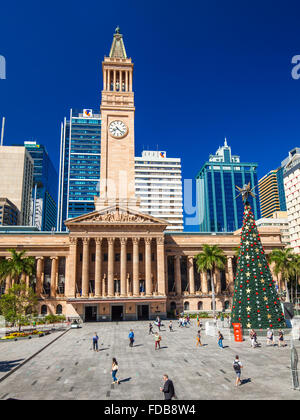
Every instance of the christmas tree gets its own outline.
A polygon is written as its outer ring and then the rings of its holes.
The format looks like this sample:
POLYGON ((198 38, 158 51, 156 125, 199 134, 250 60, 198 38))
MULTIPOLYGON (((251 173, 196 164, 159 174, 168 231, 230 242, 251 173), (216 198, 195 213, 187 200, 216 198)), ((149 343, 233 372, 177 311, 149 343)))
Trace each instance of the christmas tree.
POLYGON ((252 194, 250 183, 242 188, 238 188, 243 198, 244 206, 244 213, 240 247, 236 274, 232 308, 231 323, 241 323, 243 327, 251 329, 282 328, 286 325, 280 302, 266 257, 257 228, 252 210, 247 197, 252 194))

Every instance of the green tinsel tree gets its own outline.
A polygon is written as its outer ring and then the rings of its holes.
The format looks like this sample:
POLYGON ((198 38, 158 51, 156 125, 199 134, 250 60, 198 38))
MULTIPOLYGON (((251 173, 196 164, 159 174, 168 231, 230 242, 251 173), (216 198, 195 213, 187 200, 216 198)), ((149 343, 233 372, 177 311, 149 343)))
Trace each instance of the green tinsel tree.
POLYGON ((240 247, 236 274, 232 308, 231 319, 231 323, 241 323, 243 327, 249 329, 284 328, 286 325, 280 302, 266 257, 257 228, 252 210, 246 196, 244 203, 244 211, 243 224, 241 234, 241 243, 240 247))

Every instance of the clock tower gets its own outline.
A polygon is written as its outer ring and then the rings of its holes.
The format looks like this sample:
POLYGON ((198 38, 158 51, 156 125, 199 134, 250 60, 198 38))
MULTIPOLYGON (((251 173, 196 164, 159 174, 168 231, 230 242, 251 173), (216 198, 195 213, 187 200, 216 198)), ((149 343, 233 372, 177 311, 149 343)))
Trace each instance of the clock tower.
POLYGON ((131 58, 127 57, 122 35, 118 26, 114 35, 109 57, 105 57, 102 64, 103 74, 103 86, 101 106, 100 108, 102 121, 101 136, 101 160, 100 183, 100 197, 95 198, 95 205, 97 211, 108 206, 119 204, 125 207, 138 208, 138 201, 135 196, 135 170, 134 117, 135 113, 134 100, 134 95, 132 86, 133 76, 133 64, 131 58))

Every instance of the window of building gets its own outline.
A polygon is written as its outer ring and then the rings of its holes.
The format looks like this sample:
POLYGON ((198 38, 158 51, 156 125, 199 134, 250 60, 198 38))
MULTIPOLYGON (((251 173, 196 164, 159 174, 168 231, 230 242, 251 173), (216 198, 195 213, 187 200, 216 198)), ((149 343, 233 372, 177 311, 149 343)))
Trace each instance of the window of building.
POLYGON ((61 315, 62 313, 62 305, 58 304, 56 308, 56 313, 57 315, 61 315))
POLYGON ((184 309, 185 311, 189 310, 189 305, 190 307, 189 302, 184 302, 184 309))
POLYGON ((46 305, 42 305, 41 310, 41 315, 47 315, 48 309, 46 305))

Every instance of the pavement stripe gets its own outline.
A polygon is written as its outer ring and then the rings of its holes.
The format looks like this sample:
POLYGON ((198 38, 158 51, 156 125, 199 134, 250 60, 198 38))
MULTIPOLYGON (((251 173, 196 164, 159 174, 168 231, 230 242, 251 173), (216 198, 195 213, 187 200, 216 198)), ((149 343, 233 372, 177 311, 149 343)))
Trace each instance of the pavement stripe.
POLYGON ((35 353, 33 355, 26 359, 13 369, 5 375, 0 378, 0 383, 2 382, 11 375, 27 363, 43 351, 51 345, 68 332, 71 330, 69 329, 68 329, 65 331, 57 337, 52 341, 50 342, 35 353))

